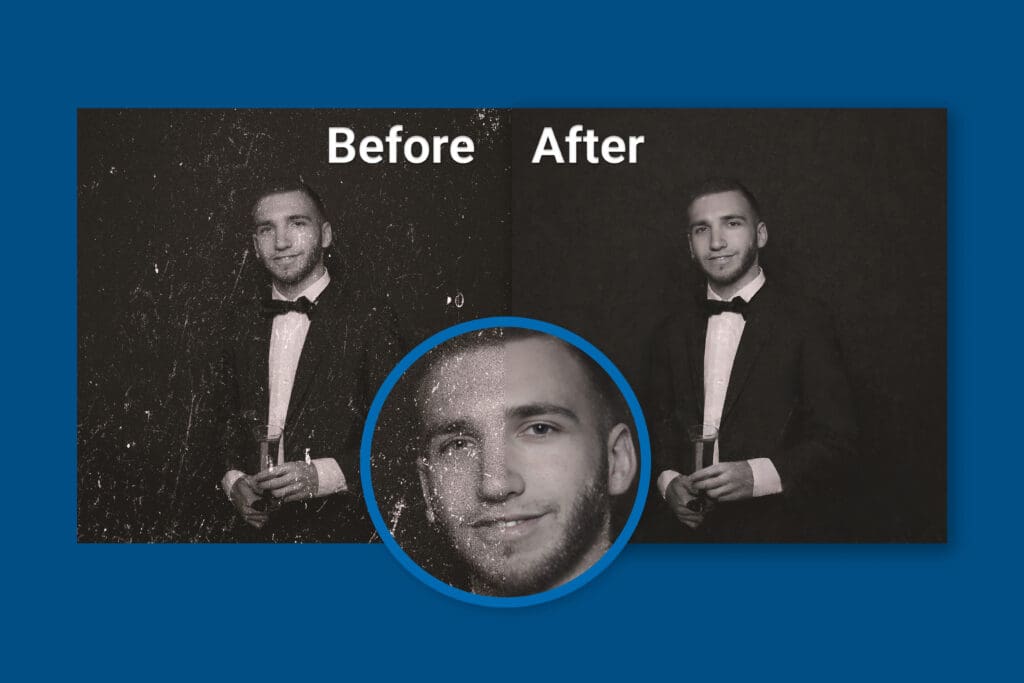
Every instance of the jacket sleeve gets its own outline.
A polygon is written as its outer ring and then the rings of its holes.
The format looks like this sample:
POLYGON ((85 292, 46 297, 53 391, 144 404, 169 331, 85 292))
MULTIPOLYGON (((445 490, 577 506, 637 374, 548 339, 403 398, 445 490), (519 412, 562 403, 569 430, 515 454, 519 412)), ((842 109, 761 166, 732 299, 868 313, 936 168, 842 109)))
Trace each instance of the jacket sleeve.
POLYGON ((783 486, 783 495, 791 499, 830 496, 848 479, 856 458, 858 434, 851 390, 837 339, 829 318, 822 314, 814 319, 805 322, 806 330, 800 350, 797 383, 799 394, 790 422, 780 446, 784 453, 777 453, 772 457, 783 486))
POLYGON ((679 359, 686 357, 677 348, 673 354, 673 344, 669 321, 656 331, 652 346, 649 403, 644 407, 649 417, 652 451, 652 477, 655 481, 661 473, 668 469, 679 471, 682 464, 681 456, 686 445, 685 430, 685 417, 687 413, 684 394, 677 385, 676 378, 682 376, 686 369, 678 367, 679 359))
POLYGON ((386 303, 376 303, 368 308, 360 333, 361 338, 357 342, 361 348, 356 390, 352 394, 350 407, 354 413, 354 419, 349 422, 348 433, 342 438, 343 452, 335 455, 348 482, 348 494, 362 497, 360 450, 363 432, 372 402, 384 380, 401 358, 405 345, 399 336, 394 314, 386 303))

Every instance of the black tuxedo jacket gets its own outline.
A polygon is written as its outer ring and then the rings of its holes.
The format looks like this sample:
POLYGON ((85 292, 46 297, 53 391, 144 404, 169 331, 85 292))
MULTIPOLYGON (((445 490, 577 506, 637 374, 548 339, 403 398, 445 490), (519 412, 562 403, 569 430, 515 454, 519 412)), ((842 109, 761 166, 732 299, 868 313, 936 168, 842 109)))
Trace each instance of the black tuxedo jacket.
MULTIPOLYGON (((835 500, 841 496, 854 459, 857 434, 850 388, 828 317, 816 303, 783 291, 767 281, 748 306, 746 322, 729 380, 719 432, 720 461, 727 462, 769 457, 780 475, 783 494, 718 504, 695 533, 674 518, 657 491, 652 491, 654 536, 661 540, 728 541, 783 541, 826 540, 835 532, 835 500)), ((655 478, 666 469, 689 472, 683 455, 688 452, 686 425, 702 423, 704 402, 704 352, 707 321, 698 304, 707 291, 703 288, 686 309, 666 320, 657 333, 653 345, 650 413, 655 478)))
MULTIPOLYGON (((332 281, 319 296, 296 371, 283 434, 285 461, 303 460, 307 449, 311 458, 334 457, 346 479, 348 491, 306 502, 288 503, 273 513, 263 530, 254 530, 238 518, 235 527, 237 540, 367 542, 376 538, 361 493, 359 447, 367 412, 379 386, 398 359, 399 345, 393 317, 388 307, 369 300, 350 283, 332 276, 332 281)), ((255 474, 258 470, 257 448, 251 433, 251 426, 268 422, 269 345, 274 318, 262 315, 258 300, 235 316, 222 359, 222 379, 228 411, 221 445, 227 468, 255 474)))

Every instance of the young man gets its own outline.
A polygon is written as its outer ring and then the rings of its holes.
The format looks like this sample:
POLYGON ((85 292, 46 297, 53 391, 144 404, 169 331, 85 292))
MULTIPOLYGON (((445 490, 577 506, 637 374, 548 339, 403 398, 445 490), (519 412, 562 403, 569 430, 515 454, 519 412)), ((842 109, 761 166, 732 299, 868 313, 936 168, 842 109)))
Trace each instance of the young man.
POLYGON ((238 540, 367 542, 374 534, 362 499, 359 477, 359 443, 366 412, 378 386, 397 356, 396 336, 386 308, 368 299, 346 272, 328 272, 324 255, 336 237, 319 196, 303 182, 272 186, 258 196, 252 208, 252 242, 256 255, 271 277, 271 284, 263 299, 237 314, 225 353, 224 378, 230 412, 222 448, 229 464, 221 484, 238 514, 238 540), (260 424, 282 427, 283 435, 273 468, 261 471, 252 429, 260 424))
POLYGON ((673 517, 668 538, 675 540, 737 541, 821 540, 830 536, 826 499, 836 493, 853 456, 856 431, 850 392, 836 342, 822 312, 810 301, 770 285, 760 265, 759 250, 767 244, 768 232, 754 196, 736 180, 711 180, 697 189, 688 205, 687 225, 690 256, 707 280, 693 306, 670 317, 659 330, 654 341, 651 404, 646 408, 651 416, 657 489, 673 517), (706 423, 719 430, 712 465, 695 470, 687 466, 690 450, 686 427, 706 423))
POLYGON ((627 409, 617 388, 605 372, 584 353, 557 338, 520 328, 494 328, 458 337, 437 348, 425 359, 427 370, 418 388, 423 440, 417 465, 429 522, 441 532, 456 560, 465 566, 469 590, 479 594, 503 596, 527 595, 548 590, 578 577, 600 559, 614 541, 613 499, 630 491, 638 466, 627 409))

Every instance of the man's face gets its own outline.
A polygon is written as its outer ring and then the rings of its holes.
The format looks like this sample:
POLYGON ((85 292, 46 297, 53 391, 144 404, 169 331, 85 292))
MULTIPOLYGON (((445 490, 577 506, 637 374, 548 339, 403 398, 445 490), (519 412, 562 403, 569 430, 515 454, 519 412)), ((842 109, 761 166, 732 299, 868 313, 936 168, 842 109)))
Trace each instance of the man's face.
POLYGON ((427 451, 420 460, 420 476, 428 506, 473 574, 475 590, 504 596, 537 593, 575 578, 597 561, 610 544, 608 435, 603 429, 598 400, 579 361, 557 340, 540 337, 478 348, 444 359, 433 369, 421 390, 427 451))
POLYGON ((732 296, 755 278, 758 272, 758 250, 768 242, 766 225, 758 220, 746 198, 737 190, 701 196, 693 201, 688 210, 689 243, 691 256, 706 276, 717 293, 724 297, 732 296))
POLYGON ((254 247, 259 258, 270 273, 279 290, 287 296, 297 294, 306 288, 321 272, 324 250, 331 244, 332 234, 330 224, 326 222, 311 199, 303 191, 291 191, 265 195, 256 204, 253 210, 254 232, 253 237, 254 247))

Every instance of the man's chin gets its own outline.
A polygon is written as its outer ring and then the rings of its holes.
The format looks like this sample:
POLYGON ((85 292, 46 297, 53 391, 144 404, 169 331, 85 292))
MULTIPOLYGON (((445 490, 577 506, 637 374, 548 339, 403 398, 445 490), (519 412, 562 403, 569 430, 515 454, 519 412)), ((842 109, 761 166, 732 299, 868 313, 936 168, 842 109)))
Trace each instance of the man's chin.
POLYGON ((471 569, 475 592, 490 595, 508 597, 537 594, 557 587, 589 569, 592 563, 582 567, 572 563, 560 553, 550 553, 544 556, 527 553, 521 554, 504 555, 501 564, 474 565, 471 569))
MULTIPOLYGON (((475 567, 473 571, 473 583, 474 591, 483 594, 501 597, 513 597, 540 593, 555 587, 561 582, 550 574, 550 567, 545 564, 520 567, 512 566, 505 566, 500 569, 491 567, 475 567)), ((510 565, 514 565, 514 561, 510 560, 510 565)))
POLYGON ((275 281, 284 285, 292 285, 298 283, 302 278, 300 273, 292 271, 271 270, 271 273, 275 281))
POLYGON ((303 272, 293 271, 283 271, 285 272, 271 270, 271 274, 274 281, 280 287, 292 287, 304 281, 312 272, 312 270, 303 272))
POLYGON ((756 260, 745 258, 739 262, 731 265, 723 270, 706 270, 702 269, 708 281, 714 286, 720 289, 733 286, 741 281, 750 274, 756 273, 756 260))
POLYGON ((742 273, 738 270, 732 270, 730 271, 705 271, 705 275, 710 283, 719 288, 731 286, 740 280, 742 273))

